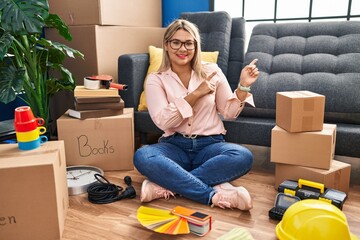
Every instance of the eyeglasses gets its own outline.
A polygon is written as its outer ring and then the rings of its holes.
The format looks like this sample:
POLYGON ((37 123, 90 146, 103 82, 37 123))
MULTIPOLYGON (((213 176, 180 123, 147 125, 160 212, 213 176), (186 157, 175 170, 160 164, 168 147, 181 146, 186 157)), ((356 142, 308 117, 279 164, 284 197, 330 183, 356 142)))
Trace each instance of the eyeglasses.
POLYGON ((194 50, 196 47, 195 41, 188 40, 188 41, 183 42, 177 39, 175 39, 167 41, 170 43, 170 47, 175 50, 177 50, 181 48, 182 46, 183 44, 184 46, 187 50, 194 50))

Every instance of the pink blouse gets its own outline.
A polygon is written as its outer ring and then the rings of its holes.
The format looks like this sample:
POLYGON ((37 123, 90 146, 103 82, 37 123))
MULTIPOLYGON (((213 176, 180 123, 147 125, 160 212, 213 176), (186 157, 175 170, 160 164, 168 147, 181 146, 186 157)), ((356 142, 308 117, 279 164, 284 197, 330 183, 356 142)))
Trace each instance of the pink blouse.
POLYGON ((194 91, 200 84, 204 80, 197 77, 193 70, 188 88, 185 88, 178 76, 170 69, 164 72, 158 72, 149 74, 146 82, 146 98, 149 113, 153 121, 158 127, 164 131, 163 137, 172 135, 176 132, 191 135, 191 134, 204 135, 227 134, 218 112, 222 115, 224 119, 235 120, 243 109, 246 102, 254 106, 253 98, 250 93, 243 103, 237 97, 236 92, 232 92, 227 80, 225 76, 217 64, 211 63, 203 63, 203 66, 208 76, 215 71, 218 73, 209 81, 215 83, 216 89, 212 94, 208 94, 198 100, 193 107, 183 98, 188 94, 194 91))

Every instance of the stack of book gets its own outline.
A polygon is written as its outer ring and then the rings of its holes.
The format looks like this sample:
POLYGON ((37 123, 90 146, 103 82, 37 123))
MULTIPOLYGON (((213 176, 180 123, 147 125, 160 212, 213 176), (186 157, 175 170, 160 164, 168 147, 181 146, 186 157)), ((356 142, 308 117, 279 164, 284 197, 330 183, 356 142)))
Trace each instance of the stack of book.
POLYGON ((95 118, 119 115, 123 113, 124 105, 125 105, 118 92, 118 89, 112 88, 107 89, 103 88, 94 90, 87 89, 82 86, 76 86, 74 93, 74 97, 75 99, 74 104, 74 108, 68 110, 69 116, 80 119, 95 118))
POLYGON ((212 219, 210 215, 199 212, 182 206, 177 206, 170 210, 161 209, 141 206, 138 210, 137 217, 140 223, 147 228, 159 233, 170 234, 172 235, 192 233, 199 236, 203 236, 208 233, 211 229, 212 219))

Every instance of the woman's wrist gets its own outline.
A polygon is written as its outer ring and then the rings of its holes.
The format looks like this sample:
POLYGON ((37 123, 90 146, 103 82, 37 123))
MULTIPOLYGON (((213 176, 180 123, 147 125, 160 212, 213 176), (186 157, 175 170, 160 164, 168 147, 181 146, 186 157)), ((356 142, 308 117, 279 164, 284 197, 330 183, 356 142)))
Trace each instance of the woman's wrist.
POLYGON ((236 92, 237 98, 242 102, 244 102, 246 99, 249 93, 245 91, 242 91, 238 88, 236 92))
POLYGON ((242 82, 239 82, 238 87, 238 88, 240 91, 249 92, 251 91, 251 87, 249 86, 245 86, 240 83, 242 82))

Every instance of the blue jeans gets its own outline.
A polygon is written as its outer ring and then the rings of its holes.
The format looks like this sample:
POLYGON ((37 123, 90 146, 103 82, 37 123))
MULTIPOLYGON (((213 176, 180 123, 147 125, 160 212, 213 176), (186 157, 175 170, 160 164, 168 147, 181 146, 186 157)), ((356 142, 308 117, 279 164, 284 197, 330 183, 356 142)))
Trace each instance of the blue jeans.
POLYGON ((199 137, 194 139, 186 138, 178 134, 167 137, 163 137, 159 139, 159 143, 143 146, 136 151, 134 157, 134 164, 137 170, 151 181, 173 192, 198 202, 210 205, 212 197, 216 192, 212 186, 231 181, 240 177, 247 173, 252 168, 253 157, 252 153, 246 148, 240 145, 225 142, 223 135, 216 135, 203 137, 199 137))

